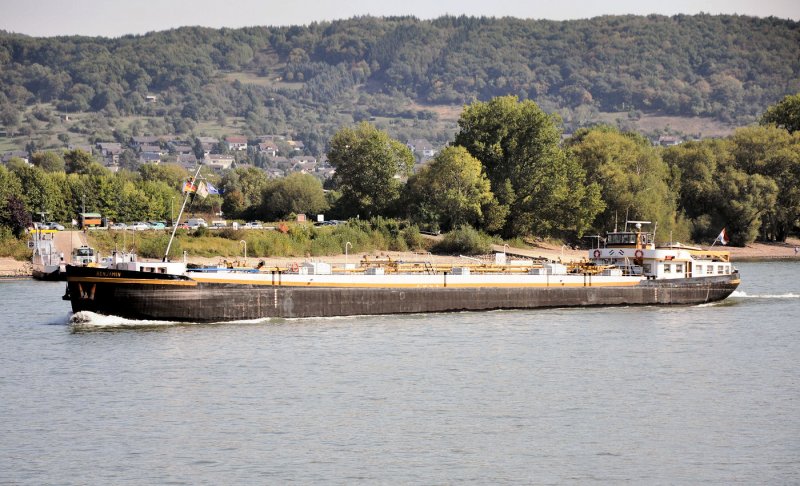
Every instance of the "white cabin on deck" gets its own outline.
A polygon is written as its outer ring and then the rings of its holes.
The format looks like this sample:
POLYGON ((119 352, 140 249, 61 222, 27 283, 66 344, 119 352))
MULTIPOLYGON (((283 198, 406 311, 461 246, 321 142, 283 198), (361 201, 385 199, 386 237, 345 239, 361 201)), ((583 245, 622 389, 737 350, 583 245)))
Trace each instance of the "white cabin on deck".
POLYGON ((605 247, 590 250, 589 257, 596 265, 620 268, 625 275, 639 275, 651 279, 678 279, 730 275, 734 270, 727 251, 706 250, 677 243, 657 247, 654 242, 654 233, 642 231, 642 224, 650 224, 645 221, 628 221, 625 231, 608 233, 605 247), (627 231, 628 224, 635 224, 635 231, 627 231))

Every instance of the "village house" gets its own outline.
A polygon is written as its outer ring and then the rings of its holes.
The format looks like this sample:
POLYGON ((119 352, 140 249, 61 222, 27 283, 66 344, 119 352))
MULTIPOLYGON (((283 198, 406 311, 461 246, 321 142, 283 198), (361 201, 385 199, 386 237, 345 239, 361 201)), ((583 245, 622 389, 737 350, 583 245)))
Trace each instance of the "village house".
POLYGON ((215 171, 219 172, 230 169, 235 161, 234 157, 229 155, 214 154, 210 154, 205 158, 203 163, 210 168, 215 171))
POLYGON ((292 140, 288 140, 286 143, 290 146, 293 151, 302 152, 305 148, 304 144, 302 141, 292 140))
POLYGON ((227 146, 229 150, 234 151, 243 151, 247 150, 247 138, 242 136, 228 136, 225 141, 227 146))
POLYGON ((176 162, 182 167, 188 170, 193 170, 196 168, 198 161, 194 154, 181 154, 177 156, 176 162))
POLYGON ((267 142, 262 142, 258 143, 258 152, 266 155, 270 157, 275 157, 278 152, 278 147, 274 142, 270 141, 265 141, 267 142))
POLYGON ((406 145, 413 152, 417 155, 420 159, 425 160, 432 157, 436 155, 436 151, 432 144, 428 140, 424 139, 416 139, 414 140, 409 140, 406 145))
POLYGON ((119 163, 119 157, 123 150, 121 143, 104 142, 100 142, 95 145, 100 151, 107 165, 114 165, 119 163))
POLYGON ((679 145, 682 141, 678 137, 674 136, 667 135, 663 135, 658 138, 657 145, 666 147, 679 145))
POLYGON ((298 172, 306 174, 311 173, 316 171, 317 163, 316 158, 309 156, 295 156, 290 159, 291 167, 291 172, 298 172))
POLYGON ((148 144, 144 144, 139 147, 139 148, 141 152, 143 152, 156 153, 160 155, 164 155, 166 152, 158 145, 148 144))
POLYGON ((192 146, 185 142, 174 142, 170 144, 170 151, 175 154, 181 155, 190 154, 194 154, 194 150, 192 146))
POLYGON ((161 161, 161 154, 154 152, 141 152, 139 155, 139 161, 144 164, 150 163, 159 164, 161 161))

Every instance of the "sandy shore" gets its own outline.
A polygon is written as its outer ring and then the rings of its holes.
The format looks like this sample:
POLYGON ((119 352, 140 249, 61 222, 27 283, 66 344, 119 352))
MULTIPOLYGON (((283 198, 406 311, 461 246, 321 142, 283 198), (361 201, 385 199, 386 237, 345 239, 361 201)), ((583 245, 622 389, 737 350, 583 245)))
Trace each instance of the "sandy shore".
MULTIPOLYGON (((719 247, 719 249, 730 250, 732 261, 800 260, 800 254, 795 252, 795 248, 800 248, 800 239, 791 238, 785 243, 754 243, 743 248, 733 247, 719 247)), ((426 253, 377 251, 369 253, 359 253, 307 258, 338 264, 357 263, 365 257, 369 259, 388 259, 406 261, 429 261, 437 263, 474 263, 473 259, 456 256, 433 255, 426 253)), ((543 243, 536 247, 523 249, 495 246, 494 250, 500 252, 507 251, 510 259, 516 256, 535 257, 553 260, 563 259, 565 261, 580 260, 587 255, 586 250, 572 250, 551 244, 543 243)), ((0 258, 0 277, 22 277, 31 275, 31 262, 19 261, 8 258, 0 258)), ((260 258, 249 257, 246 262, 250 265, 254 265, 263 260, 268 267, 287 267, 296 261, 298 263, 306 259, 301 257, 282 257, 260 258)), ((222 258, 190 257, 188 262, 198 264, 215 264, 221 262, 222 258)))

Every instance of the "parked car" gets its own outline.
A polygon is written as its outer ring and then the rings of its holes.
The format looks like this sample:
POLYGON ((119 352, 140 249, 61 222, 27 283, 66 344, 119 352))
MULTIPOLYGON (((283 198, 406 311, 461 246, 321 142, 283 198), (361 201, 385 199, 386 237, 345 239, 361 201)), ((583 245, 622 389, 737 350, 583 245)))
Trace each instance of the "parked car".
POLYGON ((148 223, 151 229, 164 229, 166 228, 166 224, 165 222, 157 221, 152 221, 148 223))
POLYGON ((118 223, 114 223, 109 226, 109 229, 114 230, 123 230, 127 229, 127 225, 125 223, 121 223, 117 222, 118 223))
POLYGON ((208 225, 203 218, 191 218, 187 220, 186 224, 192 229, 196 229, 200 227, 208 227, 208 225))
POLYGON ((59 231, 63 231, 65 228, 64 226, 56 222, 47 222, 43 224, 43 229, 55 230, 59 231))
POLYGON ((142 230, 146 230, 151 229, 149 225, 143 222, 136 222, 128 226, 128 229, 131 229, 135 231, 142 230))
POLYGON ((189 225, 185 222, 183 223, 179 223, 177 227, 177 229, 186 229, 186 230, 190 229, 189 225))
POLYGON ((263 229, 263 226, 261 222, 257 221, 250 221, 252 222, 248 222, 242 227, 245 229, 263 229))

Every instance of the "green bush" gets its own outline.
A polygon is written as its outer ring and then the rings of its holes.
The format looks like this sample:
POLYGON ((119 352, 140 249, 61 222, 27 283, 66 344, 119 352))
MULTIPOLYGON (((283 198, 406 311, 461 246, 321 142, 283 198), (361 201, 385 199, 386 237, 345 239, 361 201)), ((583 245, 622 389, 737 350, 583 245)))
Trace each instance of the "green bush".
POLYGON ((27 246, 26 240, 16 238, 13 234, 10 229, 4 227, 0 227, 0 257, 8 257, 13 258, 16 260, 28 260, 31 258, 32 252, 27 246))
POLYGON ((490 253, 492 242, 491 237, 469 226, 462 226, 444 235, 443 239, 434 246, 431 250, 437 253, 474 255, 490 253))
POLYGON ((227 227, 217 231, 216 235, 222 238, 225 238, 230 240, 239 241, 244 239, 246 234, 246 230, 238 229, 234 229, 231 227, 227 227))
POLYGON ((416 225, 411 225, 401 231, 401 237, 405 241, 406 245, 409 250, 418 251, 426 249, 426 240, 422 235, 418 226, 416 225))

